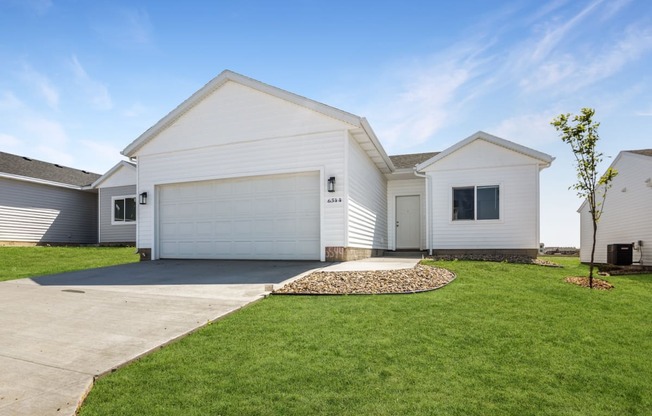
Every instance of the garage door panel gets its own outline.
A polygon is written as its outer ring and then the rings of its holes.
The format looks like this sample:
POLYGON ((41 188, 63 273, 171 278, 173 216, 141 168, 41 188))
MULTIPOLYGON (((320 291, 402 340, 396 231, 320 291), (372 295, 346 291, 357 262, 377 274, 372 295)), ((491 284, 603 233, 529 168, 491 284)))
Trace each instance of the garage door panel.
POLYGON ((319 221, 320 201, 320 187, 319 174, 315 172, 186 183, 161 186, 159 192, 159 236, 160 258, 287 259, 320 259, 319 221))

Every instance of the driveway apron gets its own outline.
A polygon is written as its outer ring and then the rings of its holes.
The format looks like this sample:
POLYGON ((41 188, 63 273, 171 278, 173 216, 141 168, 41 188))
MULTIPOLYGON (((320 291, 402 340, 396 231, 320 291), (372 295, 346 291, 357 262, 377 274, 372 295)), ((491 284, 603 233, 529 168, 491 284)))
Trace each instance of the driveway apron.
POLYGON ((110 371, 265 296, 270 286, 323 267, 325 263, 300 261, 243 261, 165 260, 130 264, 0 283, 0 415, 72 415, 92 385, 94 378, 110 371))

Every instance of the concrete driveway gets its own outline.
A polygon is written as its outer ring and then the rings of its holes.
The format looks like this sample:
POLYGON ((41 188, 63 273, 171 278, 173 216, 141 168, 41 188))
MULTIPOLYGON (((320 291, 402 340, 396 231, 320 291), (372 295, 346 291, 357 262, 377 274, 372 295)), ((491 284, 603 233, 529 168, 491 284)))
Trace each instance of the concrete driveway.
POLYGON ((276 284, 328 265, 324 263, 295 261, 245 261, 167 260, 131 264, 0 283, 0 415, 71 415, 92 385, 94 377, 104 374, 260 298, 267 294, 265 285, 276 284))

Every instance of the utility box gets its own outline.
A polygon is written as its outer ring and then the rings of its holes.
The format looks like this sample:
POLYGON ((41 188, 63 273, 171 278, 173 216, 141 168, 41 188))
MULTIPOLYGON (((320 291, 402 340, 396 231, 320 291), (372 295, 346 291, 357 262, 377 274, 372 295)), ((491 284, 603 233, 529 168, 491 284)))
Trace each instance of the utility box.
POLYGON ((633 260, 633 244, 610 244, 607 248, 607 263, 613 265, 631 265, 633 260))

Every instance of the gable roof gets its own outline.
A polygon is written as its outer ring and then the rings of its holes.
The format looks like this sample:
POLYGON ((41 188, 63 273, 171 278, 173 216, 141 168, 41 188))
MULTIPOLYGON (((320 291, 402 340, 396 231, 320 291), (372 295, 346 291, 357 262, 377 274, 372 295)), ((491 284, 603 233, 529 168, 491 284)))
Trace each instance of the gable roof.
POLYGON ((381 171, 385 173, 393 171, 394 166, 365 118, 344 111, 253 79, 229 70, 225 70, 210 81, 146 131, 125 148, 121 153, 125 156, 131 157, 142 147, 174 123, 182 116, 227 82, 234 82, 287 101, 349 124, 358 130, 352 134, 358 141, 363 140, 371 144, 370 149, 366 151, 381 171))
POLYGON ((74 188, 80 188, 89 185, 99 178, 99 174, 76 169, 38 160, 3 152, 0 152, 0 176, 29 181, 34 182, 45 183, 57 186, 62 186, 74 188))
POLYGON ((389 156, 396 169, 412 169, 417 165, 424 162, 440 153, 438 152, 429 152, 427 153, 420 153, 397 155, 393 155, 389 156))
POLYGON ((629 150, 625 151, 625 152, 637 154, 645 156, 652 157, 652 149, 642 149, 638 150, 629 150))
POLYGON ((94 188, 98 187, 102 183, 113 175, 117 171, 122 168, 126 168, 132 170, 136 170, 136 165, 135 163, 122 160, 115 165, 108 171, 103 175, 93 182, 91 186, 94 188))
POLYGON ((546 167, 550 165, 554 159, 554 157, 519 144, 494 136, 482 131, 478 131, 472 135, 448 148, 426 161, 418 165, 416 169, 420 171, 453 153, 465 146, 477 140, 483 140, 496 145, 533 158, 541 161, 544 165, 546 167))

